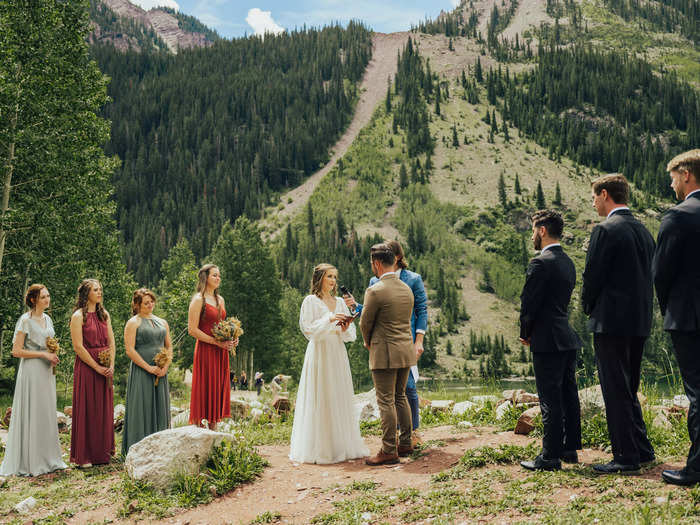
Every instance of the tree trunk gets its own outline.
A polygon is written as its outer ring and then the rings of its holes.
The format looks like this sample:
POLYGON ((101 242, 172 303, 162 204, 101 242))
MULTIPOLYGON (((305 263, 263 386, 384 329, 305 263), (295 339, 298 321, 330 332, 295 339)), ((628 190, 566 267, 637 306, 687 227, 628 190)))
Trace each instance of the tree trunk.
POLYGON ((2 266, 6 239, 8 232, 5 222, 9 207, 9 201, 11 190, 11 185, 14 165, 15 151, 15 144, 14 137, 18 119, 19 109, 19 103, 20 87, 18 81, 16 105, 14 114, 11 120, 10 133, 11 141, 8 148, 8 156, 3 188, 2 202, 0 209, 0 276, 2 272, 2 266))

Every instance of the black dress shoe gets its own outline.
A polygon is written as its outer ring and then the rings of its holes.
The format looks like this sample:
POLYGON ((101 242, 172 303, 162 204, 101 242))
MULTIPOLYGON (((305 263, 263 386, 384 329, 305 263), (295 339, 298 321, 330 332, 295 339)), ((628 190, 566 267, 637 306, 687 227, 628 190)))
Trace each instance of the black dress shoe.
POLYGON ((692 485, 700 482, 700 472, 689 471, 685 468, 678 470, 664 470, 662 473, 662 479, 668 483, 685 486, 692 485))
POLYGON ((560 460, 566 463, 569 463, 574 464, 578 463, 578 456, 576 450, 571 450, 573 451, 564 451, 559 455, 560 460))
POLYGON ((521 461, 520 463, 523 468, 530 470, 540 470, 553 471, 561 469, 561 463, 559 459, 546 459, 541 456, 543 455, 538 455, 534 460, 530 461, 521 461))
POLYGON ((634 472, 639 471, 641 465, 637 464, 622 464, 613 460, 609 462, 604 464, 594 464, 592 468, 598 473, 608 474, 617 473, 623 473, 634 472))

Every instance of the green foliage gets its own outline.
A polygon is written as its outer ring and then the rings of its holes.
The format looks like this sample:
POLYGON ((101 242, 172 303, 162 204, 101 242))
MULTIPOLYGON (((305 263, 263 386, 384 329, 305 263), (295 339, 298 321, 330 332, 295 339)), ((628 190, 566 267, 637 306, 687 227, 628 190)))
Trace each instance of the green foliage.
POLYGON ((158 9, 171 14, 177 18, 178 23, 178 27, 184 31, 203 34, 209 42, 214 42, 221 39, 220 35, 214 30, 201 23, 196 17, 185 14, 172 8, 163 6, 158 8, 158 9))
POLYGON ((542 188, 541 181, 538 180, 536 191, 536 207, 538 210, 542 210, 546 208, 546 203, 543 190, 542 188))
MULTIPOLYGON (((72 366, 68 321, 77 286, 84 277, 95 277, 103 282, 106 307, 111 315, 118 349, 122 342, 121 325, 130 314, 129 307, 133 284, 125 269, 113 214, 111 174, 119 162, 105 156, 102 147, 109 137, 109 123, 96 115, 106 100, 106 79, 88 56, 87 38, 89 27, 87 0, 70 2, 51 0, 40 2, 9 0, 0 4, 0 51, 0 175, 4 189, 0 217, 0 367, 10 365, 11 334, 16 320, 24 310, 22 298, 26 287, 33 282, 45 283, 53 297, 50 311, 58 337, 66 351, 62 356, 58 371, 59 381, 71 382, 72 366)), ((126 384, 126 355, 117 351, 115 386, 120 390, 126 384)))
POLYGON ((486 446, 470 449, 460 458, 458 465, 449 470, 440 473, 433 476, 433 481, 438 482, 444 482, 464 478, 473 469, 485 466, 491 464, 511 464, 516 463, 522 460, 532 458, 537 454, 538 447, 534 442, 525 446, 504 444, 494 448, 486 446))
POLYGON ((206 472, 216 490, 217 494, 225 494, 241 484, 251 481, 261 474, 264 468, 270 464, 262 457, 247 443, 240 441, 231 441, 225 440, 213 450, 206 466, 206 472))
POLYGON ((104 108, 103 114, 114 122, 107 151, 124 160, 115 177, 117 214, 124 237, 127 265, 140 283, 157 283, 160 265, 171 247, 184 237, 199 261, 210 252, 224 224, 242 215, 257 219, 276 193, 297 184, 329 159, 328 149, 350 121, 357 87, 371 54, 371 32, 359 23, 350 22, 346 28, 336 26, 270 35, 264 39, 254 37, 217 41, 213 46, 179 51, 176 56, 166 53, 119 51, 108 45, 94 45, 91 50, 103 71, 111 77, 110 92, 114 102, 104 108))
POLYGON ((269 511, 265 511, 257 516, 256 518, 249 523, 249 525, 253 525, 269 523, 275 523, 280 521, 282 517, 281 513, 276 511, 273 512, 269 511))
POLYGON ((224 225, 210 257, 212 262, 218 266, 222 274, 222 283, 218 291, 226 300, 227 315, 239 317, 245 332, 240 340, 236 358, 242 364, 235 369, 246 368, 252 378, 253 369, 264 370, 272 375, 284 371, 280 366, 279 357, 284 351, 279 330, 270 327, 280 327, 282 323, 280 307, 281 286, 271 254, 261 239, 257 226, 243 216, 237 219, 233 227, 228 223, 224 225), (253 367, 252 355, 255 355, 255 367, 253 367))
POLYGON ((110 38, 124 38, 129 44, 143 50, 160 50, 167 51, 167 44, 157 34, 154 29, 148 27, 138 20, 125 16, 120 16, 114 11, 104 2, 100 0, 90 0, 90 8, 89 13, 90 21, 99 26, 99 39, 109 41, 110 38))
POLYGON ((182 239, 171 249, 168 258, 164 260, 161 266, 161 273, 162 277, 157 288, 159 299, 156 304, 156 314, 164 318, 169 323, 173 345, 175 362, 182 368, 191 368, 193 358, 193 340, 187 336, 188 314, 189 304, 191 300, 197 280, 198 268, 194 256, 186 239, 182 239))

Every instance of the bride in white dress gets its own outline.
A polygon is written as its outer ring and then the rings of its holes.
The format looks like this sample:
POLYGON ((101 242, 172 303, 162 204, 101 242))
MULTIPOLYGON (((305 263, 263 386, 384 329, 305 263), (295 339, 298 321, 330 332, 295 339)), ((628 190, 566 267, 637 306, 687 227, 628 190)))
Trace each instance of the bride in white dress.
POLYGON ((311 284, 311 293, 303 301, 300 314, 300 327, 308 342, 298 389, 289 456, 292 461, 307 463, 328 464, 368 456, 369 452, 360 434, 359 421, 354 409, 352 377, 345 343, 356 340, 356 330, 348 309, 343 299, 334 295, 337 281, 337 269, 328 263, 315 266, 311 284))

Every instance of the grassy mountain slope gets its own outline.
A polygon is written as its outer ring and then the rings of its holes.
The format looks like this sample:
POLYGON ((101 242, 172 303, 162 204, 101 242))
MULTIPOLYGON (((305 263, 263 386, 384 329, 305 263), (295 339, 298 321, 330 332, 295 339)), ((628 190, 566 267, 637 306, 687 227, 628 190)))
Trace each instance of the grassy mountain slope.
MULTIPOLYGON (((681 79, 696 80, 697 52, 692 41, 679 33, 662 33, 635 20, 625 20, 601 3, 585 2, 562 6, 582 14, 575 27, 568 26, 568 17, 556 18, 556 2, 525 2, 514 6, 514 13, 497 32, 497 38, 507 37, 511 46, 517 34, 521 43, 529 42, 535 56, 521 55, 499 64, 497 50, 490 49, 485 39, 493 7, 509 9, 509 5, 499 2, 464 3, 452 13, 443 15, 441 28, 413 34, 416 46, 444 91, 438 114, 430 102, 430 132, 435 142, 429 184, 400 188, 400 164, 411 165, 406 149, 406 132, 393 130, 391 119, 382 106, 342 161, 343 169, 334 171, 318 187, 310 199, 317 221, 331 220, 337 209, 353 220, 354 232, 361 236, 399 237, 407 246, 411 267, 423 273, 432 299, 437 295, 436 265, 444 265, 452 276, 469 319, 460 321, 451 331, 438 326, 437 369, 427 375, 458 376, 477 373, 483 356, 469 354, 469 332, 497 337, 503 336, 511 353, 506 356, 513 373, 528 373, 529 363, 520 361, 520 347, 517 343, 518 297, 524 278, 523 256, 504 253, 503 244, 525 242, 528 257, 532 255, 528 214, 536 209, 536 187, 541 182, 546 203, 561 210, 566 220, 564 245, 579 270, 579 287, 589 233, 599 219, 590 204, 590 181, 604 172, 551 151, 508 123, 509 140, 504 139, 501 105, 489 104, 484 84, 477 87, 479 101, 472 104, 462 97, 461 74, 471 79, 478 59, 483 70, 502 68, 513 75, 532 70, 536 64, 536 42, 553 38, 554 26, 559 25, 562 46, 586 40, 598 48, 643 57, 659 72, 674 68, 681 79), (427 253, 416 254, 410 242, 407 223, 426 215, 426 226, 435 244, 427 253), (499 130, 490 141, 490 125, 483 121, 486 113, 496 114, 499 130), (463 35, 468 18, 471 12, 477 13, 479 21, 473 33, 463 35), (505 211, 499 196, 499 179, 504 179, 507 204, 505 211), (517 15, 525 13, 535 26, 527 27, 517 15), (410 191, 415 186, 424 196, 418 200, 410 191), (558 186, 561 202, 553 206, 558 186), (455 19, 457 31, 447 28, 455 19), (516 174, 521 193, 515 192, 516 174)), ((634 191, 646 204, 636 212, 654 234, 663 210, 671 203, 634 191)), ((430 310, 431 322, 442 324, 441 311, 434 303, 430 310)), ((302 212, 291 223, 301 230, 308 221, 302 212)), ((578 287, 571 302, 578 303, 578 287)), ((657 176, 666 177, 661 169, 657 176)))

